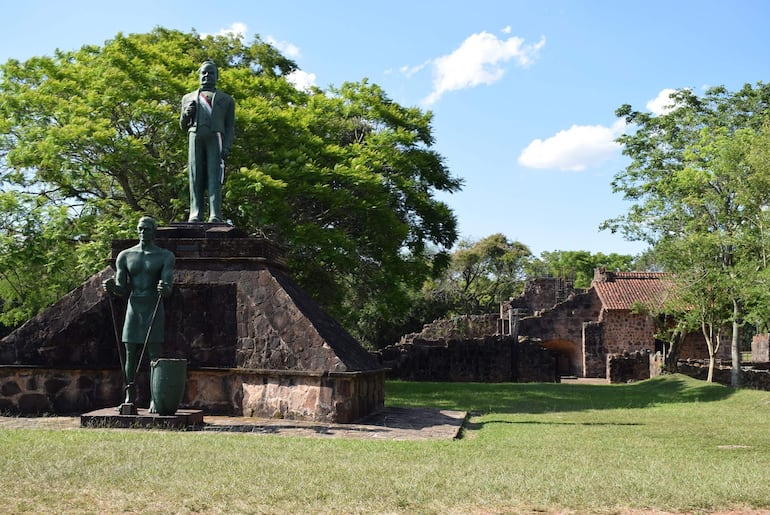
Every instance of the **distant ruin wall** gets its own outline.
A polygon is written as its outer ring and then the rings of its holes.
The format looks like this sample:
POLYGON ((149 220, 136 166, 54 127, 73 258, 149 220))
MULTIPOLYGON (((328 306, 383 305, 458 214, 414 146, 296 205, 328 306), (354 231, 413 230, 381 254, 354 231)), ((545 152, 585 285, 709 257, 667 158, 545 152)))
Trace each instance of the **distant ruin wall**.
MULTIPOLYGON (((770 371, 763 369, 742 369, 740 375, 741 387, 767 391, 770 391, 770 371)), ((678 372, 700 380, 706 380, 708 373, 708 363, 704 361, 687 360, 678 362, 677 367, 678 372)), ((731 366, 725 362, 718 363, 714 370, 713 381, 717 383, 730 386, 731 382, 731 366)))
MULTIPOLYGON (((610 383, 626 383, 630 381, 636 381, 648 379, 653 377, 653 368, 651 363, 653 354, 646 350, 638 352, 619 354, 612 354, 607 357, 606 376, 610 383)), ((656 375, 659 375, 659 369, 656 369, 656 375)))
POLYGON ((585 290, 573 288, 572 282, 562 278, 548 277, 543 278, 538 278, 527 281, 524 291, 520 296, 501 303, 501 317, 504 317, 509 309, 522 309, 527 311, 531 314, 541 311, 550 309, 559 303, 573 296, 584 292, 585 290))
POLYGON ((770 335, 767 333, 755 335, 752 339, 751 345, 752 359, 752 363, 766 363, 770 362, 770 335))
POLYGON ((535 337, 545 340, 566 340, 578 343, 582 342, 582 326, 584 322, 598 320, 601 304, 594 291, 590 290, 589 292, 575 296, 561 304, 556 309, 542 313, 541 316, 534 316, 522 318, 519 324, 519 335, 535 337))
MULTIPOLYGON (((708 348, 704 338, 700 331, 697 331, 686 335, 680 347, 679 356, 679 360, 709 360, 709 355, 708 348)), ((723 337, 717 351, 717 359, 726 360, 730 360, 730 351, 731 343, 729 337, 723 337)))
POLYGON ((655 328, 653 317, 642 314, 636 314, 626 310, 613 310, 611 311, 603 311, 600 321, 604 323, 604 342, 608 353, 613 354, 640 352, 647 350, 654 350, 655 346, 654 338, 655 328))
POLYGON ((548 350, 534 343, 528 342, 516 342, 513 338, 504 336, 489 336, 485 338, 472 339, 423 341, 390 346, 372 353, 383 366, 389 369, 388 378, 416 381, 476 382, 558 382, 555 356, 548 350))
POLYGON ((598 322, 585 322, 583 325, 583 341, 584 345, 583 352, 583 373, 584 377, 593 377, 598 378, 607 377, 607 350, 604 344, 603 335, 603 324, 598 322))
POLYGON ((481 338, 497 334, 499 317, 500 316, 490 314, 486 315, 465 315, 444 319, 439 319, 424 325, 421 332, 408 334, 402 337, 401 343, 417 343, 426 341, 455 340, 481 338))

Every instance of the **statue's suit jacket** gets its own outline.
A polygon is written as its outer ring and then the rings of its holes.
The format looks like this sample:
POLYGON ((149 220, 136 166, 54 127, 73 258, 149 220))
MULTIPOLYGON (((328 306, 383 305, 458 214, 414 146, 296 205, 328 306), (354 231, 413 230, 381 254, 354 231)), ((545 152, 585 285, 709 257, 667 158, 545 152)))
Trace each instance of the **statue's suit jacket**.
MULTIPOLYGON (((222 143, 223 154, 228 155, 232 146, 234 137, 235 117, 235 104, 233 98, 229 95, 219 90, 216 90, 212 110, 210 122, 212 132, 219 132, 223 134, 223 145, 222 143)), ((196 90, 185 95, 182 100, 182 110, 191 102, 197 102, 198 91, 196 90)), ((191 131, 195 131, 196 127, 194 123, 195 117, 191 120, 192 125, 187 126, 183 111, 180 121, 180 126, 184 129, 191 131)))

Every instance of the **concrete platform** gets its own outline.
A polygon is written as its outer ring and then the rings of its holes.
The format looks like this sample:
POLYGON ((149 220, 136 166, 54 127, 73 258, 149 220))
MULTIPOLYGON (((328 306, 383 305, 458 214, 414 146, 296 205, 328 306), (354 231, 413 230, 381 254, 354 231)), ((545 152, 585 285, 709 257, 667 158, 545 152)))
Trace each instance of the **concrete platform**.
POLYGON ((156 413, 150 413, 148 409, 139 408, 136 415, 123 415, 117 412, 115 407, 110 407, 93 411, 80 416, 80 427, 95 428, 158 428, 181 429, 189 428, 203 424, 203 410, 187 410, 183 409, 177 410, 175 414, 170 416, 163 416, 156 413))
POLYGON ((309 421, 239 417, 206 417, 206 423, 199 428, 203 431, 240 432, 286 436, 297 436, 354 439, 405 440, 455 439, 461 435, 462 428, 467 417, 467 413, 462 411, 443 410, 423 408, 407 408, 389 407, 349 424, 322 423, 309 421))
MULTIPOLYGON (((425 408, 410 408, 388 407, 350 424, 341 424, 294 420, 227 416, 202 416, 202 423, 180 428, 184 430, 225 433, 247 433, 257 435, 269 435, 285 437, 300 437, 387 440, 417 440, 454 439, 460 436, 468 412, 425 408)), ((20 417, 6 416, 0 417, 0 430, 29 429, 64 430, 83 430, 82 417, 105 411, 98 410, 78 417, 49 416, 31 417, 20 417)), ((107 408, 107 416, 119 417, 114 408, 107 408)), ((124 427, 130 428, 139 426, 130 424, 124 427)), ((155 425, 150 427, 161 428, 162 426, 155 425)), ((101 424, 97 427, 108 427, 101 424)))

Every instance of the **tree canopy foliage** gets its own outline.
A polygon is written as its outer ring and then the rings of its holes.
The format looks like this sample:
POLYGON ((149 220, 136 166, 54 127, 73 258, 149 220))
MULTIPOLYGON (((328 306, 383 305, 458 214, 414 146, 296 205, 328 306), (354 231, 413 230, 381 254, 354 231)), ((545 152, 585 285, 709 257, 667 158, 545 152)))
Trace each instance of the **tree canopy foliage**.
POLYGON ((526 281, 541 277, 558 277, 570 279, 576 288, 590 288, 595 268, 602 267, 612 270, 625 271, 636 269, 635 256, 612 253, 608 255, 601 253, 593 254, 587 251, 563 251, 543 252, 536 258, 527 246, 520 242, 510 240, 502 234, 496 233, 476 241, 462 240, 452 254, 448 270, 439 277, 429 280, 424 287, 424 302, 431 312, 453 315, 465 315, 497 313, 500 302, 522 294, 526 281))
POLYGON ((608 270, 617 271, 625 271, 634 270, 636 261, 634 256, 614 253, 607 254, 599 253, 593 254, 588 251, 544 251, 530 266, 531 270, 530 275, 560 277, 572 280, 574 288, 589 288, 593 279, 595 269, 602 267, 608 270))
POLYGON ((520 293, 526 278, 526 268, 532 257, 531 252, 527 246, 519 242, 509 241, 504 235, 497 233, 474 242, 469 240, 461 241, 452 256, 448 272, 444 275, 426 284, 426 294, 433 302, 443 306, 448 313, 459 314, 480 314, 496 312, 500 301, 520 293))
POLYGON ((206 36, 158 28, 147 34, 118 35, 103 44, 20 61, 10 60, 0 67, 0 279, 1 323, 16 325, 103 266, 110 238, 132 236, 139 215, 154 215, 161 224, 184 219, 187 205, 186 139, 176 123, 182 95, 197 86, 196 68, 209 57, 220 67, 219 87, 236 99, 236 138, 227 165, 223 213, 234 225, 256 234, 264 234, 287 248, 293 276, 352 331, 367 332, 361 313, 404 313, 410 292, 448 263, 447 253, 457 239, 455 215, 434 193, 458 191, 462 182, 451 175, 441 155, 432 149, 431 113, 396 104, 379 87, 364 80, 326 89, 298 90, 287 79, 297 65, 257 37, 249 44, 233 36, 206 36))
POLYGON ((654 247, 657 260, 678 278, 680 296, 690 314, 690 329, 699 328, 709 344, 712 360, 724 328, 731 327, 734 381, 737 377, 739 360, 738 347, 740 327, 748 321, 767 321, 767 292, 768 279, 766 231, 770 224, 767 209, 770 204, 770 165, 768 160, 768 107, 770 103, 770 85, 760 83, 732 92, 723 87, 710 88, 702 97, 685 88, 672 94, 670 110, 660 116, 635 110, 626 104, 617 111, 634 129, 619 138, 624 154, 631 158, 630 164, 614 178, 613 188, 634 203, 627 214, 605 222, 605 227, 623 232, 629 238, 648 242, 654 247))

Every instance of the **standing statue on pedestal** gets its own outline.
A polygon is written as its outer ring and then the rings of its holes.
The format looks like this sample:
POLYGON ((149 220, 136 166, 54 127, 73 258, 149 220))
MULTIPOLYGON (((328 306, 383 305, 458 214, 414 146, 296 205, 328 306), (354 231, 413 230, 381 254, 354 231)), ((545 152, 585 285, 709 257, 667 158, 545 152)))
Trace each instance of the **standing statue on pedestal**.
MULTIPOLYGON (((137 224, 139 244, 122 251, 117 256, 115 277, 104 281, 103 289, 111 294, 122 296, 129 293, 122 338, 126 352, 124 371, 126 383, 126 395, 120 414, 135 414, 134 404, 136 392, 134 381, 146 347, 151 362, 160 357, 160 348, 164 338, 164 312, 162 298, 170 296, 173 288, 173 270, 176 256, 170 251, 154 244, 157 227, 155 220, 150 217, 142 217, 137 224), (123 413, 125 405, 133 413, 123 413)), ((155 412, 153 401, 151 399, 150 412, 155 412)))
POLYGON ((235 120, 235 104, 233 98, 227 94, 216 89, 218 74, 217 66, 208 59, 200 66, 199 73, 200 88, 184 96, 182 100, 182 110, 179 122, 181 128, 187 130, 189 145, 188 156, 190 203, 189 222, 203 222, 204 192, 208 190, 209 208, 208 222, 222 222, 222 189, 225 161, 233 144, 235 120))

